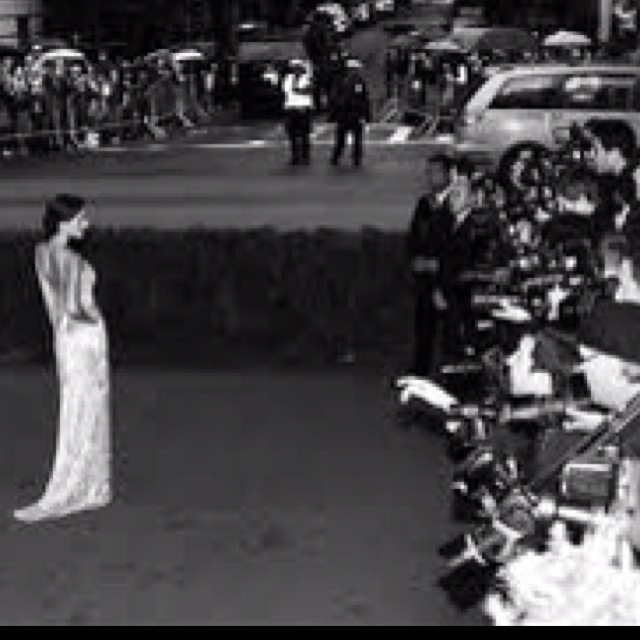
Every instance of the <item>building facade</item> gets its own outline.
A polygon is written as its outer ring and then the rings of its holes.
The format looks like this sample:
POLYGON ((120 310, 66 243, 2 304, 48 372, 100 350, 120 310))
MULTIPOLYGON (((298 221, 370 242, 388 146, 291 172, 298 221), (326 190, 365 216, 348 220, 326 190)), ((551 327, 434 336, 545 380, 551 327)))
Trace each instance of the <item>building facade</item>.
POLYGON ((0 44, 11 46, 26 46, 34 39, 41 35, 43 28, 43 9, 42 0, 0 0, 0 44))

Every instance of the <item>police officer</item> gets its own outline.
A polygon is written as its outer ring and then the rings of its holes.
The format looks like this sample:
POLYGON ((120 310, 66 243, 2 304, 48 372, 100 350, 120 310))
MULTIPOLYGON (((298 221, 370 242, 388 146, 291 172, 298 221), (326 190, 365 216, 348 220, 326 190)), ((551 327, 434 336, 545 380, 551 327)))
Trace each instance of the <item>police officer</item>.
POLYGON ((307 165, 311 164, 311 155, 314 100, 313 75, 310 63, 298 59, 291 61, 289 71, 285 77, 283 85, 284 99, 285 128, 290 144, 290 162, 291 166, 307 165))
POLYGON ((372 106, 369 89, 362 73, 362 64, 357 60, 350 58, 345 63, 346 68, 342 78, 336 85, 332 100, 330 118, 336 125, 334 145, 331 162, 334 167, 339 165, 346 148, 348 136, 352 136, 352 159, 354 166, 358 167, 362 165, 364 153, 364 136, 366 124, 372 121, 372 106))

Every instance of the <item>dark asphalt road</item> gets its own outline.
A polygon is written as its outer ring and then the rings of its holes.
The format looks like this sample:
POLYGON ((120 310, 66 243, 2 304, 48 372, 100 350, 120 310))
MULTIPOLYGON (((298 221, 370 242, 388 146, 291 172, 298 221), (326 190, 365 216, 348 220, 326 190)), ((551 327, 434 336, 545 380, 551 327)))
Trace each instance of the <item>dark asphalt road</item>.
POLYGON ((27 228, 38 225, 44 201, 56 192, 76 192, 94 202, 97 226, 179 228, 198 226, 239 228, 270 226, 282 229, 327 227, 356 228, 371 226, 387 229, 405 229, 424 178, 424 161, 437 145, 423 141, 406 140, 408 131, 392 126, 374 125, 369 135, 369 148, 365 167, 358 172, 347 163, 340 169, 331 168, 328 162, 332 138, 331 129, 319 124, 312 168, 290 168, 281 130, 277 122, 221 128, 189 138, 175 139, 165 144, 141 143, 125 149, 107 149, 78 156, 63 156, 46 159, 12 159, 3 161, 0 194, 0 228, 27 228))
POLYGON ((160 625, 485 626, 484 620, 477 611, 463 616, 451 607, 435 584, 442 567, 434 549, 452 535, 448 515, 448 464, 443 458, 441 441, 423 432, 398 429, 395 415, 396 399, 385 376, 352 372, 258 372, 205 374, 119 370, 114 371, 114 427, 116 502, 104 511, 28 528, 11 520, 11 511, 34 500, 45 481, 55 441, 55 381, 51 371, 3 368, 0 372, 4 445, 0 450, 0 551, 0 624, 40 626, 160 625))

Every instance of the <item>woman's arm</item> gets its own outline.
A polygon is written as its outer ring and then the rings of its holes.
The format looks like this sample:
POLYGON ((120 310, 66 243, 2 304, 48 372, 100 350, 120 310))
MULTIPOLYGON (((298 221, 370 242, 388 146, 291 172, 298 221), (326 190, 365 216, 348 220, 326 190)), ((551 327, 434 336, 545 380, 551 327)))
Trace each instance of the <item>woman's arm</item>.
POLYGON ((35 267, 39 283, 42 296, 52 327, 56 330, 61 322, 63 311, 61 308, 60 300, 56 293, 52 270, 51 257, 43 246, 39 246, 36 250, 35 261, 35 267))
POLYGON ((91 323, 98 323, 102 320, 102 315, 97 304, 94 293, 94 280, 91 276, 86 265, 81 263, 80 268, 78 290, 79 298, 79 306, 83 319, 91 323))
POLYGON ((60 283, 63 314, 76 321, 88 323, 95 323, 100 319, 93 300, 92 283, 86 272, 86 267, 81 258, 72 252, 63 252, 60 257, 62 278, 60 283))

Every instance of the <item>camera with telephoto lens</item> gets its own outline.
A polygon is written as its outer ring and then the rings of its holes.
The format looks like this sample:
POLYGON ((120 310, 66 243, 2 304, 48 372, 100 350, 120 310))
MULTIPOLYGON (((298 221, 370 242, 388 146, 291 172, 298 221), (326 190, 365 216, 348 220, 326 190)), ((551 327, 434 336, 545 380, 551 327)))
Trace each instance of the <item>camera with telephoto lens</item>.
MULTIPOLYGON (((488 452, 479 452, 475 466, 469 473, 467 481, 475 484, 474 489, 481 500, 475 529, 454 539, 441 547, 439 554, 448 566, 448 571, 440 583, 454 603, 461 608, 475 607, 495 584, 492 580, 503 566, 526 549, 544 550, 553 523, 562 521, 578 536, 596 523, 600 515, 611 510, 619 493, 623 456, 621 447, 611 443, 595 447, 566 460, 548 481, 532 488, 535 483, 526 484, 516 472, 508 468, 503 469, 499 458, 488 452)), ((583 440, 585 435, 575 435, 577 441, 583 440)))
POLYGON ((491 441, 491 426, 490 421, 495 419, 496 413, 495 408, 469 404, 464 406, 456 407, 447 417, 445 424, 445 433, 447 437, 447 452, 450 460, 456 465, 462 462, 479 447, 491 441))

